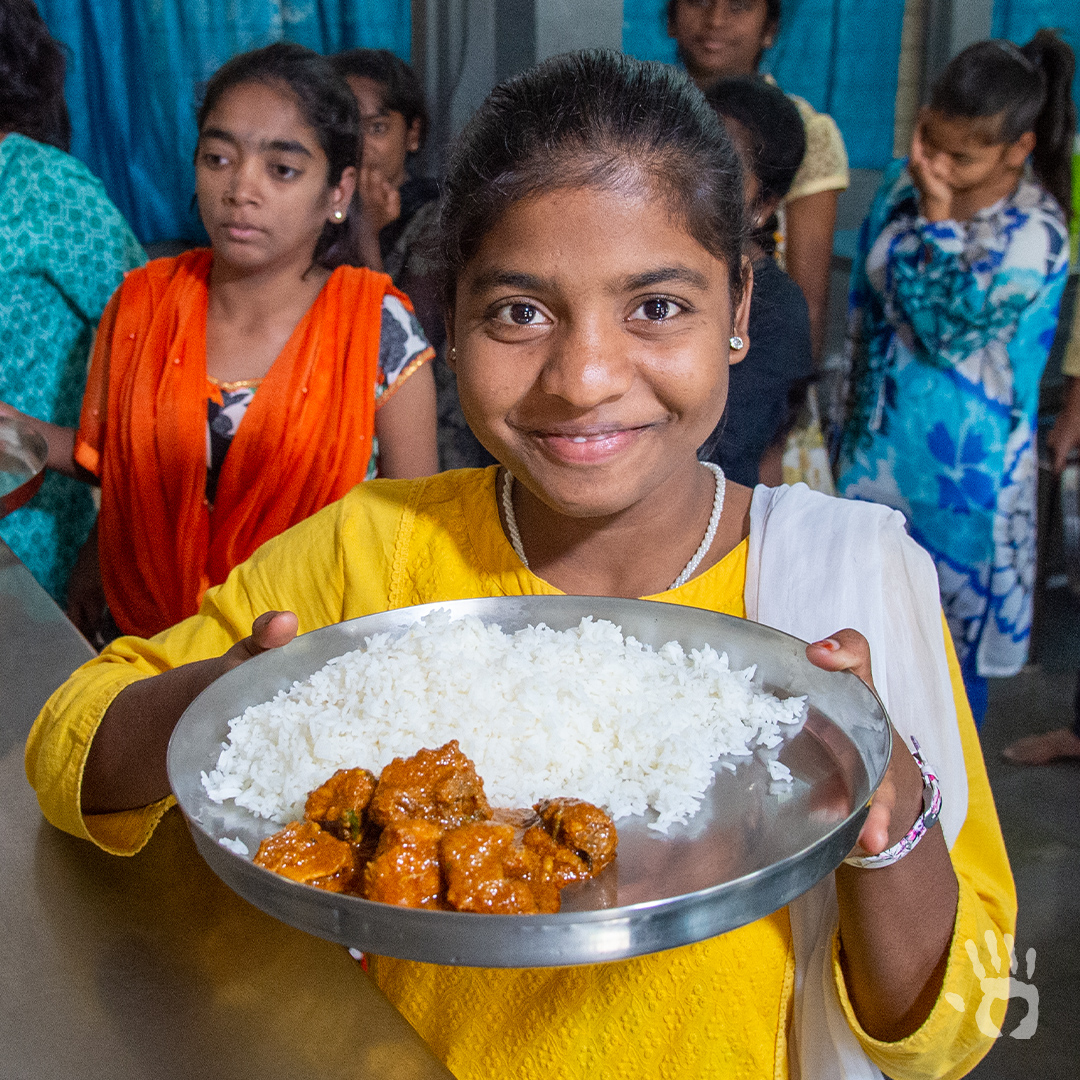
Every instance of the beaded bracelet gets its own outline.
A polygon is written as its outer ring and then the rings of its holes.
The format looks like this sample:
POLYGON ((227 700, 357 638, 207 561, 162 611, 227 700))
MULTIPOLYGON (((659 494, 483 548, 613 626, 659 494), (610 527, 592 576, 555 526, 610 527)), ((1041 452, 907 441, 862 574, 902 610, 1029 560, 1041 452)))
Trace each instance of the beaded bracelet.
POLYGON ((913 735, 911 741, 913 745, 912 755, 919 767, 923 780, 923 810, 908 833, 898 842, 879 854, 868 856, 849 856, 843 862, 861 869, 880 869, 894 864, 911 852, 938 820, 942 803, 942 798, 936 774, 923 758, 917 739, 913 735))

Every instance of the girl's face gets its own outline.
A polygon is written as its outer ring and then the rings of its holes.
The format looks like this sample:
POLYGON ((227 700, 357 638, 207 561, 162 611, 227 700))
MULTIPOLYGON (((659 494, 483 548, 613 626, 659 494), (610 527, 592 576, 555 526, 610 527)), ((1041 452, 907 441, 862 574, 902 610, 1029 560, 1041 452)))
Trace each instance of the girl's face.
POLYGON ((676 40, 691 77, 700 85, 705 86, 722 78, 751 74, 756 71, 759 54, 772 45, 776 27, 770 19, 766 0, 677 0, 668 27, 668 35, 676 40))
POLYGON ((297 259, 307 269, 319 236, 336 211, 346 212, 355 182, 355 169, 349 167, 335 187, 327 184, 329 164, 315 131, 305 122, 294 97, 285 89, 261 83, 244 83, 225 91, 204 122, 196 151, 196 188, 201 217, 217 257, 234 266, 257 270, 297 259))
POLYGON ((385 108, 381 86, 371 78, 349 75, 347 81, 359 105, 363 138, 363 164, 376 168, 393 187, 400 187, 406 179, 406 165, 408 155, 419 150, 421 120, 417 118, 409 125, 403 113, 385 108))
POLYGON ((572 517, 606 517, 639 504, 684 469, 696 468, 696 451, 715 427, 726 401, 730 338, 733 330, 745 337, 750 291, 733 312, 726 264, 708 252, 668 212, 669 201, 652 194, 629 196, 589 187, 546 192, 514 204, 503 214, 458 278, 451 333, 463 411, 480 441, 550 508, 572 517))
POLYGON ((1011 145, 1000 142, 987 142, 987 131, 999 130, 999 123, 992 118, 980 120, 949 116, 925 107, 919 115, 919 132, 924 153, 935 173, 958 196, 976 196, 985 189, 993 203, 1000 195, 993 194, 1002 182, 1011 187, 1034 145, 1034 139, 1026 136, 1011 145))

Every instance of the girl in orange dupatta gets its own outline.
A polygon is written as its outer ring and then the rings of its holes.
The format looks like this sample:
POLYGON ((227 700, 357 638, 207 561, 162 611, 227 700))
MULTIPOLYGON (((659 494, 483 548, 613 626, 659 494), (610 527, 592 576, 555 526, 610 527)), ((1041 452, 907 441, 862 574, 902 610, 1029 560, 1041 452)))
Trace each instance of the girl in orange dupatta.
MULTIPOLYGON (((359 120, 354 96, 324 58, 297 45, 281 43, 234 58, 211 79, 200 113, 196 171, 199 207, 213 247, 154 262, 128 276, 109 303, 99 327, 78 431, 47 429, 52 467, 97 479, 103 492, 95 547, 108 611, 121 631, 149 637, 197 611, 204 592, 272 537, 314 513, 375 473, 403 478, 436 472, 434 385, 427 362, 433 355, 406 299, 383 274, 337 263, 348 246, 348 211, 354 189, 359 120)), ((83 575, 87 625, 101 611, 83 575)))

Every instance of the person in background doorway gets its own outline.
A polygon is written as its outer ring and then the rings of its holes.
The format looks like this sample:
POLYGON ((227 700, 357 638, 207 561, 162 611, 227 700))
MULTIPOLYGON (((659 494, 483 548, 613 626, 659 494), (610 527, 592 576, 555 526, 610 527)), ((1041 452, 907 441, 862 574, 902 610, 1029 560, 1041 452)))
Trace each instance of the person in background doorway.
POLYGON ((395 285, 410 297, 423 330, 437 355, 433 364, 437 395, 439 460, 441 469, 485 466, 495 461, 472 434, 460 409, 456 377, 446 362, 446 335, 435 253, 440 188, 435 180, 413 174, 428 131, 428 112, 421 84, 409 65, 387 50, 356 49, 334 55, 330 61, 350 86, 359 104, 363 139, 357 190, 361 211, 357 239, 360 259, 364 264, 389 273, 395 285))
MULTIPOLYGON (((0 7, 0 399, 42 422, 71 426, 78 420, 93 330, 124 272, 142 264, 147 258, 124 218, 108 198, 100 181, 67 152, 72 131, 63 94, 65 67, 63 46, 52 38, 32 0, 6 0, 0 7)), ((63 605, 76 556, 92 528, 96 512, 89 487, 75 479, 50 472, 33 501, 0 522, 1 537, 56 600, 63 605)))
POLYGON ((807 304, 798 286, 780 268, 773 257, 776 211, 799 168, 805 148, 804 128, 796 106, 776 87, 753 75, 716 82, 705 97, 720 115, 744 165, 744 194, 749 228, 748 251, 754 268, 748 339, 733 358, 725 414, 698 457, 719 464, 730 479, 753 488, 759 481, 776 487, 782 480, 780 462, 784 441, 805 398, 807 384, 813 372, 807 304))
POLYGON ((198 116, 196 198, 212 247, 153 262, 128 277, 109 302, 98 329, 78 430, 43 424, 52 468, 72 474, 83 469, 101 482, 102 496, 96 548, 108 611, 120 631, 150 637, 197 610, 204 593, 263 543, 375 475, 413 477, 436 472, 434 383, 427 363, 433 355, 407 300, 384 275, 346 264, 346 225, 355 183, 359 119, 355 98, 325 58, 297 44, 279 43, 233 58, 210 79, 198 116))
POLYGON ((942 597, 977 722, 986 710, 988 677, 1017 673, 1027 658, 1035 569, 1037 459, 1035 439, 1039 384, 1053 338, 1068 267, 1067 221, 1071 211, 1071 153, 1076 114, 1070 95, 1075 61, 1069 47, 1051 31, 1041 31, 1022 49, 1007 41, 977 42, 953 59, 934 85, 930 103, 919 116, 910 156, 888 169, 860 235, 851 293, 852 412, 843 434, 838 490, 847 497, 886 503, 906 513, 911 533, 932 555, 938 567, 942 597))
MULTIPOLYGON (((782 205, 782 265, 802 290, 808 305, 814 358, 819 360, 824 342, 838 194, 850 183, 844 141, 834 120, 795 95, 791 95, 802 117, 806 135, 806 153, 782 205)), ((781 0, 669 0, 667 11, 668 35, 677 41, 680 58, 696 84, 704 91, 720 79, 757 73, 764 52, 773 45, 780 26, 781 0)))

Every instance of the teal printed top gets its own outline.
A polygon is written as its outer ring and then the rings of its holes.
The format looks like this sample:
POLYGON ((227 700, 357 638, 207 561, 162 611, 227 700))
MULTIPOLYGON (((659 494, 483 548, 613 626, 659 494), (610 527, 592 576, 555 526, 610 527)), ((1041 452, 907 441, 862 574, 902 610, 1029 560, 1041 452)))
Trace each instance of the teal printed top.
POLYGON ((843 436, 838 490, 843 496, 888 504, 906 514, 911 535, 935 557, 943 603, 963 670, 986 677, 1014 675, 1026 660, 1031 623, 1035 566, 1037 462, 1035 440, 1040 379, 1053 341, 1068 265, 1068 234, 1060 207, 1040 185, 1025 177, 1013 193, 965 222, 929 222, 919 215, 917 194, 902 160, 889 168, 862 229, 852 280, 848 347, 852 366, 853 410, 843 436))
MULTIPOLYGON (((98 181, 81 162, 59 150, 13 133, 0 140, 0 400, 44 421, 75 427, 78 421, 93 333, 104 307, 126 271, 146 262, 146 254, 98 181)), ((96 516, 89 486, 50 472, 35 499, 0 523, 0 535, 57 601, 62 603, 73 562, 96 516)))

